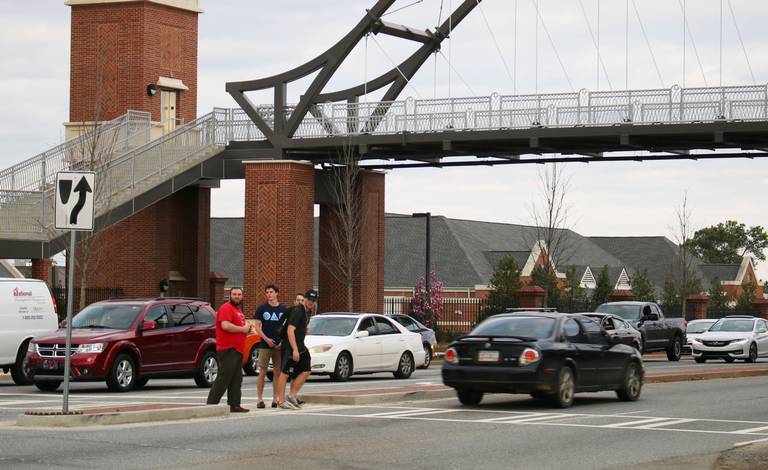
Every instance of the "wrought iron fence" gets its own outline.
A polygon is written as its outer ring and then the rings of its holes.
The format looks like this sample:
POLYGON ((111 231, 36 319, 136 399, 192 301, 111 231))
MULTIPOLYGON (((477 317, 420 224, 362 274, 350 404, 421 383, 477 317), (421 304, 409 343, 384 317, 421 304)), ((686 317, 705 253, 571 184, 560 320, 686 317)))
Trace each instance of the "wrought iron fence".
MULTIPOLYGON (((443 297, 443 308, 435 329, 444 333, 467 333, 473 329, 482 318, 488 306, 487 299, 471 298, 449 298, 443 297)), ((412 316, 418 319, 418 316, 413 314, 412 303, 412 297, 384 297, 384 314, 404 314, 412 316)))

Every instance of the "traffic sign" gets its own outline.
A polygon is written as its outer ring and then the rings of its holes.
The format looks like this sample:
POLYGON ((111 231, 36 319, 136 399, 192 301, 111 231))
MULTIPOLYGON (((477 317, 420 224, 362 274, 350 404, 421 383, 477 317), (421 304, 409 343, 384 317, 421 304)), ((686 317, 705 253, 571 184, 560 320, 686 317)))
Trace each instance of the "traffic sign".
POLYGON ((91 172, 58 172, 56 184, 55 229, 81 230, 88 231, 93 230, 94 214, 95 173, 91 172))

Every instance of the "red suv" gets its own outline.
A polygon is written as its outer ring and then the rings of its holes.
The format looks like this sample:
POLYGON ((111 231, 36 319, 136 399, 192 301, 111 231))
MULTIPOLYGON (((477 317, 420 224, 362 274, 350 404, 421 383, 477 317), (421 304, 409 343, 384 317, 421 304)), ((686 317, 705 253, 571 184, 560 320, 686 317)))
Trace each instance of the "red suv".
MULTIPOLYGON (((105 381, 110 390, 122 392, 145 386, 150 378, 193 377, 199 387, 211 387, 219 369, 215 351, 215 314, 209 304, 198 299, 180 298, 158 298, 154 299, 118 299, 94 303, 79 312, 72 321, 71 381, 105 381)), ((32 340, 27 357, 28 364, 34 375, 34 383, 41 391, 55 391, 63 381, 66 338, 66 330, 62 328, 50 335, 37 337, 32 340)))

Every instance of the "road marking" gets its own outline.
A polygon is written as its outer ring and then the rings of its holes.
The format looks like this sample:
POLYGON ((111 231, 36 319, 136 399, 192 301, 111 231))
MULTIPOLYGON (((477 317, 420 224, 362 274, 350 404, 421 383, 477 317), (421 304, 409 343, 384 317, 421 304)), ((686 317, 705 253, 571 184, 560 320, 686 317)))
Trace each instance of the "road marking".
POLYGON ((436 410, 431 408, 412 408, 410 409, 391 411, 378 413, 374 413, 362 415, 368 417, 376 417, 397 416, 404 415, 412 413, 426 412, 436 410))
POLYGON ((511 417, 507 420, 501 420, 495 422, 500 422, 506 424, 524 424, 531 423, 539 421, 543 421, 551 419, 560 419, 568 417, 577 417, 584 416, 577 414, 555 413, 545 414, 543 416, 527 417, 511 417))
POLYGON ((766 438, 759 439, 748 441, 742 442, 734 444, 734 447, 739 447, 755 443, 768 441, 768 437, 766 438))
POLYGON ((740 430, 734 431, 731 432, 734 434, 745 434, 756 433, 760 431, 763 431, 768 430, 768 426, 761 426, 763 427, 758 427, 740 430))
POLYGON ((649 429, 656 428, 664 426, 668 426, 690 422, 698 420, 692 419, 684 419, 670 419, 642 426, 633 426, 634 429, 649 429))
POLYGON ((484 422, 488 423, 499 422, 504 422, 511 419, 519 418, 534 417, 544 415, 541 413, 525 413, 520 415, 512 416, 508 415, 494 418, 490 418, 481 420, 478 420, 478 422, 484 422))
POLYGON ((634 428, 638 426, 654 422, 665 421, 669 420, 671 418, 645 418, 640 420, 630 421, 623 422, 605 425, 601 426, 608 428, 619 428, 630 427, 634 428))

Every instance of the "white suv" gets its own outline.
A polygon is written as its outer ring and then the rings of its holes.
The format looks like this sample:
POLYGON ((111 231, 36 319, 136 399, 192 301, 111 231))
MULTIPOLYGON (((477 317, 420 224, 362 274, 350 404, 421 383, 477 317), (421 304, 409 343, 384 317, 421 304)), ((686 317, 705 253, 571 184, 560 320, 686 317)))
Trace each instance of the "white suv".
POLYGON ((717 321, 704 333, 692 341, 692 353, 697 363, 702 363, 709 359, 718 358, 723 359, 727 362, 732 362, 736 359, 742 359, 748 362, 755 362, 759 356, 768 356, 768 322, 764 319, 747 316, 734 315, 725 317, 717 321))

